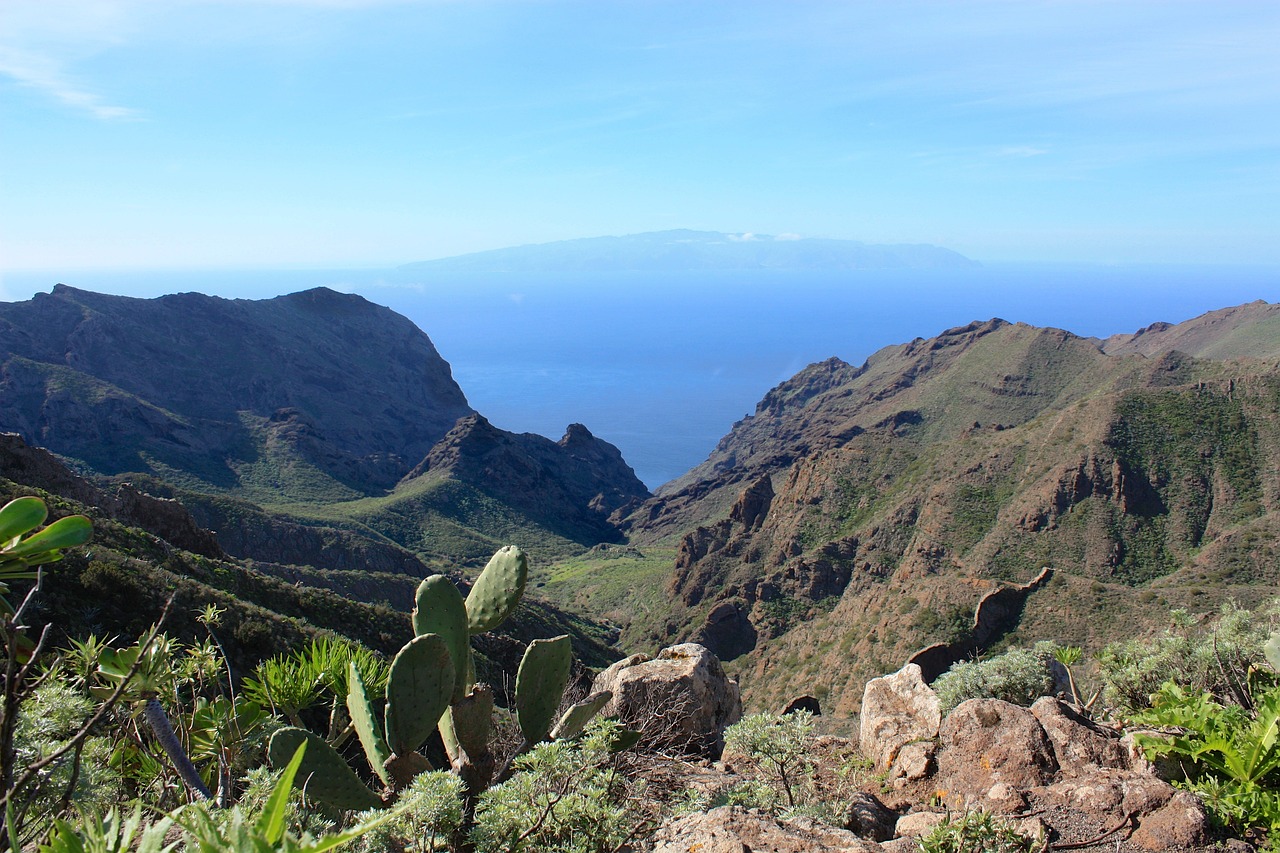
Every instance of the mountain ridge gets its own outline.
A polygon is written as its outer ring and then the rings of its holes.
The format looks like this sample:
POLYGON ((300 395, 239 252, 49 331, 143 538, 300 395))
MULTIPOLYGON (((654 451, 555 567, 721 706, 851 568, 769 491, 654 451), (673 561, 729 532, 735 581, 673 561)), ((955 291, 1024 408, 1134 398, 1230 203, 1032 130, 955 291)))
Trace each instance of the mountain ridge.
POLYGON ((598 272, 631 271, 663 272, 698 270, 805 269, 841 270, 980 266, 976 262, 948 249, 927 244, 868 244, 857 241, 820 238, 781 238, 768 235, 742 234, 680 229, 618 236, 595 237, 503 248, 402 265, 397 271, 408 274, 450 271, 487 272, 598 272))

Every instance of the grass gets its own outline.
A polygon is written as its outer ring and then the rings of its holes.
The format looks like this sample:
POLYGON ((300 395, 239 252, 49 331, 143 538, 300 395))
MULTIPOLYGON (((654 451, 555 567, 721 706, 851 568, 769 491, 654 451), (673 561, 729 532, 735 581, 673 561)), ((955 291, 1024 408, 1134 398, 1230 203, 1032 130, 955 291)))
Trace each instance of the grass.
POLYGON ((667 617, 672 607, 665 591, 675 556, 675 550, 668 548, 647 548, 643 551, 616 546, 604 546, 583 554, 553 562, 546 566, 531 568, 531 582, 537 595, 567 609, 591 613, 616 625, 621 629, 623 648, 646 634, 667 617))

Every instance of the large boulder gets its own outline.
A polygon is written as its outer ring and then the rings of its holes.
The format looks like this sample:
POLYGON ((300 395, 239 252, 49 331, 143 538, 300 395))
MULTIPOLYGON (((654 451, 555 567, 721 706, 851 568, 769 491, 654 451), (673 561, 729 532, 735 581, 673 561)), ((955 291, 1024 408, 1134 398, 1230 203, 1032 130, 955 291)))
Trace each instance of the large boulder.
POLYGON ((651 839, 651 853, 741 853, 745 851, 769 851, 773 853, 881 853, 883 848, 877 843, 861 839, 852 832, 804 820, 784 821, 755 812, 725 805, 705 813, 696 813, 665 823, 651 839))
POLYGON ((593 692, 609 690, 613 697, 602 711, 603 715, 616 715, 623 725, 642 731, 642 742, 651 747, 713 757, 723 749, 723 730, 742 718, 742 705, 738 684, 727 677, 718 658, 703 646, 691 642, 663 649, 654 660, 639 653, 612 665, 597 676, 592 687, 593 692))
POLYGON ((919 665, 909 663, 896 673, 871 680, 865 686, 860 715, 860 748, 864 756, 874 761, 877 771, 889 769, 900 748, 912 742, 932 739, 938 735, 941 718, 939 701, 935 692, 925 683, 919 665))
POLYGON ((941 747, 938 756, 938 788, 947 791, 948 806, 963 808, 975 803, 999 783, 1022 790, 1052 783, 1058 768, 1049 740, 1036 718, 1029 710, 997 699, 973 699, 960 704, 943 722, 939 731, 941 747))
POLYGON ((1058 765, 1065 777, 1094 776, 1100 768, 1114 768, 1125 769, 1129 767, 1128 753, 1117 731, 1103 728, 1066 703, 1052 697, 1042 697, 1032 705, 1031 711, 1049 738, 1058 765))

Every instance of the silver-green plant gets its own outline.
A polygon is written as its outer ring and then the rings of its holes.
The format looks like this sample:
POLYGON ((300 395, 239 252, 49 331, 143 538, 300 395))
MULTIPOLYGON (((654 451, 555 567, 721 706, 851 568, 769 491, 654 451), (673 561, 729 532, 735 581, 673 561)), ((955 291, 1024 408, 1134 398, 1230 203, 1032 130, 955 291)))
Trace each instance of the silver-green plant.
MULTIPOLYGON (((471 802, 506 770, 498 772, 492 746, 494 700, 491 686, 476 683, 470 637, 497 627, 511 615, 523 595, 528 577, 528 559, 520 549, 510 545, 499 550, 480 574, 465 601, 452 581, 441 575, 429 577, 418 587, 412 619, 415 636, 393 659, 386 685, 386 705, 379 719, 357 666, 348 670, 347 710, 370 767, 384 787, 376 794, 350 768, 343 757, 322 737, 296 726, 283 728, 274 734, 268 751, 273 765, 282 766, 304 741, 307 754, 296 782, 311 797, 339 809, 362 810, 393 802, 417 775, 434 769, 422 750, 426 741, 438 730, 452 771, 462 780, 465 797, 471 802)), ((568 710, 557 722, 555 715, 570 675, 573 657, 568 635, 529 643, 516 678, 515 708, 523 739, 520 754, 551 738, 574 739, 610 697, 598 693, 568 710)))

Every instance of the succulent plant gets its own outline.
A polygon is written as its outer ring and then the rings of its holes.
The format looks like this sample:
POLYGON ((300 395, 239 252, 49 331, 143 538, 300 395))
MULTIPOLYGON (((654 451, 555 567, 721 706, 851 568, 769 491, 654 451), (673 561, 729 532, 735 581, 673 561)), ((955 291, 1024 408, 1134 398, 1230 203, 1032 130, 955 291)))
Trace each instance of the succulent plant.
MULTIPOLYGON (((418 587, 412 619, 416 636, 395 655, 388 680, 386 708, 380 725, 357 666, 350 666, 346 708, 371 769, 386 787, 381 797, 369 789, 334 748, 322 738, 296 726, 282 729, 271 738, 270 757, 278 767, 292 758, 301 742, 307 744, 297 782, 310 796, 338 808, 351 809, 391 802, 419 773, 433 769, 421 748, 434 731, 439 731, 453 772, 461 778, 469 798, 474 798, 494 780, 495 760, 490 746, 494 705, 493 692, 489 685, 475 684, 470 637, 497 627, 510 616, 523 596, 528 576, 528 558, 518 547, 506 546, 494 554, 465 599, 449 579, 439 575, 426 578, 418 587)), ((530 642, 517 673, 515 697, 516 714, 524 740, 521 753, 549 738, 575 738, 611 697, 599 692, 569 709, 557 722, 555 716, 572 668, 572 650, 568 635, 530 642)))

